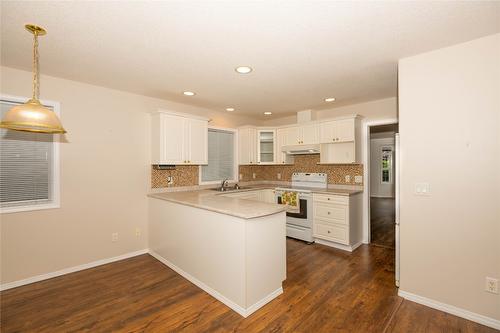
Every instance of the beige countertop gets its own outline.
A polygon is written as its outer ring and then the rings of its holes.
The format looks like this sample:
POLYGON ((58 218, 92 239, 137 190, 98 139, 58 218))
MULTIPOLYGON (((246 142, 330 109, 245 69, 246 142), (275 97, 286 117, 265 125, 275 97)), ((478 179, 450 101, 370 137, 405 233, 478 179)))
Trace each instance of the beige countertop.
MULTIPOLYGON (((282 205, 229 197, 220 194, 234 193, 266 189, 274 189, 281 186, 272 184, 253 184, 251 185, 244 185, 242 189, 224 192, 219 192, 208 189, 203 189, 187 191, 169 191, 152 193, 148 195, 149 197, 177 203, 220 213, 246 219, 250 219, 275 214, 281 212, 286 211, 287 207, 282 205)), ((348 196, 360 193, 363 191, 358 189, 338 188, 322 189, 312 190, 312 193, 348 196)))
MULTIPOLYGON (((203 209, 237 217, 245 219, 251 219, 270 215, 286 211, 286 207, 282 205, 261 202, 223 196, 219 195, 221 192, 210 190, 200 190, 196 191, 171 192, 153 193, 148 195, 149 197, 163 200, 203 209)), ((237 192, 233 190, 231 193, 237 192)), ((244 189, 243 191, 250 189, 244 189)))

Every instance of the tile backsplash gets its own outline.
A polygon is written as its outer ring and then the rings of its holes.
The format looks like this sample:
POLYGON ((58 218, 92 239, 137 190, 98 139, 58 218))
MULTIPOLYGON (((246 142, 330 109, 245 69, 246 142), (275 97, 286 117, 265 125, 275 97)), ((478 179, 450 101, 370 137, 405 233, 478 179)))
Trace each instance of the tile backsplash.
MULTIPOLYGON (((243 176, 239 181, 291 181, 291 176, 293 172, 319 172, 328 174, 328 184, 355 185, 364 185, 361 183, 354 183, 354 176, 363 176, 363 164, 345 164, 319 165, 319 154, 311 155, 296 155, 294 165, 239 165, 239 174, 243 176), (345 181, 345 175, 350 175, 350 182, 345 181), (281 175, 281 180, 276 176, 279 172, 281 175), (257 178, 252 178, 254 173, 257 178)), ((173 184, 169 187, 194 186, 199 184, 199 166, 176 166, 175 170, 157 170, 151 167, 151 188, 163 188, 167 187, 167 176, 173 176, 173 184)))
POLYGON ((239 165, 239 172, 242 177, 239 181, 247 181, 260 180, 273 181, 277 180, 286 181, 291 181, 291 176, 293 172, 307 172, 326 173, 328 176, 328 183, 333 184, 364 185, 361 183, 354 183, 355 176, 363 176, 363 164, 342 164, 322 165, 318 164, 320 158, 319 154, 313 154, 311 155, 295 155, 293 165, 239 165), (350 175, 350 181, 346 183, 345 176, 350 175), (278 179, 278 173, 281 173, 281 179, 278 179), (254 172, 256 177, 253 177, 254 172))
POLYGON ((159 170, 155 169, 151 165, 151 188, 162 188, 167 187, 167 177, 172 175, 173 179, 173 184, 170 185, 170 187, 189 186, 198 185, 199 181, 199 166, 195 165, 191 166, 176 166, 174 170, 159 170))

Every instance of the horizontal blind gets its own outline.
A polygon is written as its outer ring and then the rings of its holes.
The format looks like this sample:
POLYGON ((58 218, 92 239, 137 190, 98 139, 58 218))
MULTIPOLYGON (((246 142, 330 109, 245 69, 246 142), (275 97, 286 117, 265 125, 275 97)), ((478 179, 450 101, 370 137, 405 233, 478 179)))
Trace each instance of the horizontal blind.
POLYGON ((234 133, 226 131, 213 129, 209 129, 208 134, 208 165, 202 165, 202 182, 217 181, 221 181, 225 179, 234 179, 234 133))
MULTIPOLYGON (((54 146, 53 143, 53 135, 16 131, 4 129, 0 129, 0 207, 24 206, 28 206, 40 204, 45 204, 51 201, 52 197, 52 175, 54 146)), ((1 116, 16 104, 4 101, 0 101, 0 110, 1 116)))

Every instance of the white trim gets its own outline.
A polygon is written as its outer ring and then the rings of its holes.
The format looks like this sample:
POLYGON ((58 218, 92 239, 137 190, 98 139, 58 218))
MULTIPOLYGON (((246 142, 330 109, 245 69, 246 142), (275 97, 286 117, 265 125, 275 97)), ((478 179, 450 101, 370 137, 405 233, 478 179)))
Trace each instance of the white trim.
POLYGON ((218 292, 175 265, 154 251, 150 250, 149 252, 151 256, 152 256, 164 264, 189 281, 215 298, 245 318, 278 296, 283 293, 282 286, 246 309, 230 300, 218 292))
POLYGON ((160 109, 157 111, 152 112, 152 114, 159 113, 181 117, 187 118, 194 119, 202 120, 210 122, 212 120, 211 119, 206 117, 195 115, 196 114, 185 113, 174 111, 167 110, 163 109, 160 109))
POLYGON ((395 196, 391 196, 377 195, 370 195, 370 198, 388 198, 395 199, 395 196))
POLYGON ((80 265, 67 268, 53 272, 39 275, 28 278, 7 283, 0 285, 0 291, 1 291, 33 283, 49 279, 60 276, 79 271, 122 260, 148 253, 148 249, 144 249, 133 252, 130 252, 125 254, 109 258, 103 259, 80 265))
POLYGON ((414 294, 399 289, 398 295, 408 300, 448 313, 465 319, 470 320, 483 325, 496 329, 500 329, 500 320, 484 316, 470 311, 447 304, 438 301, 414 294))
MULTIPOLYGON (((234 136, 233 155, 234 159, 233 172, 233 179, 229 179, 228 182, 233 183, 237 183, 239 178, 239 165, 238 160, 239 162, 238 149, 239 145, 238 130, 233 128, 228 128, 212 126, 208 126, 208 130, 212 129, 217 130, 223 131, 232 132, 234 136)), ((202 179, 202 167, 200 164, 199 171, 199 180, 198 185, 220 185, 222 180, 215 181, 211 181, 203 182, 202 179)), ((208 161, 208 154, 207 159, 208 161)), ((207 143, 208 146, 208 140, 207 143)))
POLYGON ((398 118, 389 118, 387 119, 378 120, 370 121, 363 121, 362 126, 363 152, 363 161, 364 169, 363 167, 365 189, 363 193, 363 238, 363 243, 367 244, 371 242, 370 227, 370 167, 370 137, 369 128, 373 126, 393 124, 398 124, 398 118))
MULTIPOLYGON (((54 135, 53 146, 52 187, 51 191, 52 195, 50 202, 46 204, 4 207, 0 209, 0 214, 14 213, 19 212, 31 211, 60 208, 60 139, 61 135, 55 136, 58 134, 54 135)), ((30 98, 1 94, 0 95, 0 100, 9 103, 24 103, 30 98)), ((41 99, 40 101, 42 105, 51 107, 54 113, 60 118, 61 113, 60 110, 60 102, 41 99)))
POLYGON ((361 241, 353 245, 346 245, 340 244, 326 240, 315 238, 314 241, 319 244, 327 246, 346 251, 351 252, 352 252, 357 249, 357 248, 363 244, 363 242, 361 241))

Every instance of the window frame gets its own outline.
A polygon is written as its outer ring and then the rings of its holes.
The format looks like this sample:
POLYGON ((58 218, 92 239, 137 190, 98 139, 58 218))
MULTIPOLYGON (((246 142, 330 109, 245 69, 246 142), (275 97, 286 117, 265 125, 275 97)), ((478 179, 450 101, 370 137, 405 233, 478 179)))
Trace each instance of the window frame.
MULTIPOLYGON (((239 178, 238 161, 239 161, 238 156, 238 130, 233 128, 228 128, 212 126, 209 126, 207 131, 212 130, 217 130, 221 131, 232 132, 234 136, 233 153, 234 160, 233 171, 233 179, 228 179, 229 182, 238 182, 239 178)), ((202 181, 202 167, 200 164, 199 171, 199 185, 209 185, 220 184, 222 180, 214 181, 202 181)), ((208 148, 208 140, 207 142, 207 150, 208 148)), ((208 157, 208 150, 207 155, 208 157)))
POLYGON ((393 174, 394 152, 394 147, 391 145, 385 145, 381 147, 381 158, 380 163, 381 161, 380 170, 380 180, 382 185, 392 185, 393 183, 393 174), (389 160, 390 164, 389 168, 385 169, 383 168, 384 155, 386 155, 390 156, 389 160), (383 179, 383 173, 386 169, 388 172, 389 178, 387 182, 386 183, 383 179))
MULTIPOLYGON (((0 207, 0 214, 4 214, 22 212, 43 210, 60 208, 60 134, 54 134, 53 145, 52 181, 52 187, 51 189, 52 197, 49 203, 43 204, 34 204, 18 205, 10 207, 0 207)), ((2 102, 20 104, 24 103, 29 100, 29 98, 2 94, 0 94, 0 101, 2 102)), ((47 100, 39 100, 44 106, 51 107, 54 113, 60 118, 60 103, 55 101, 47 100)))

